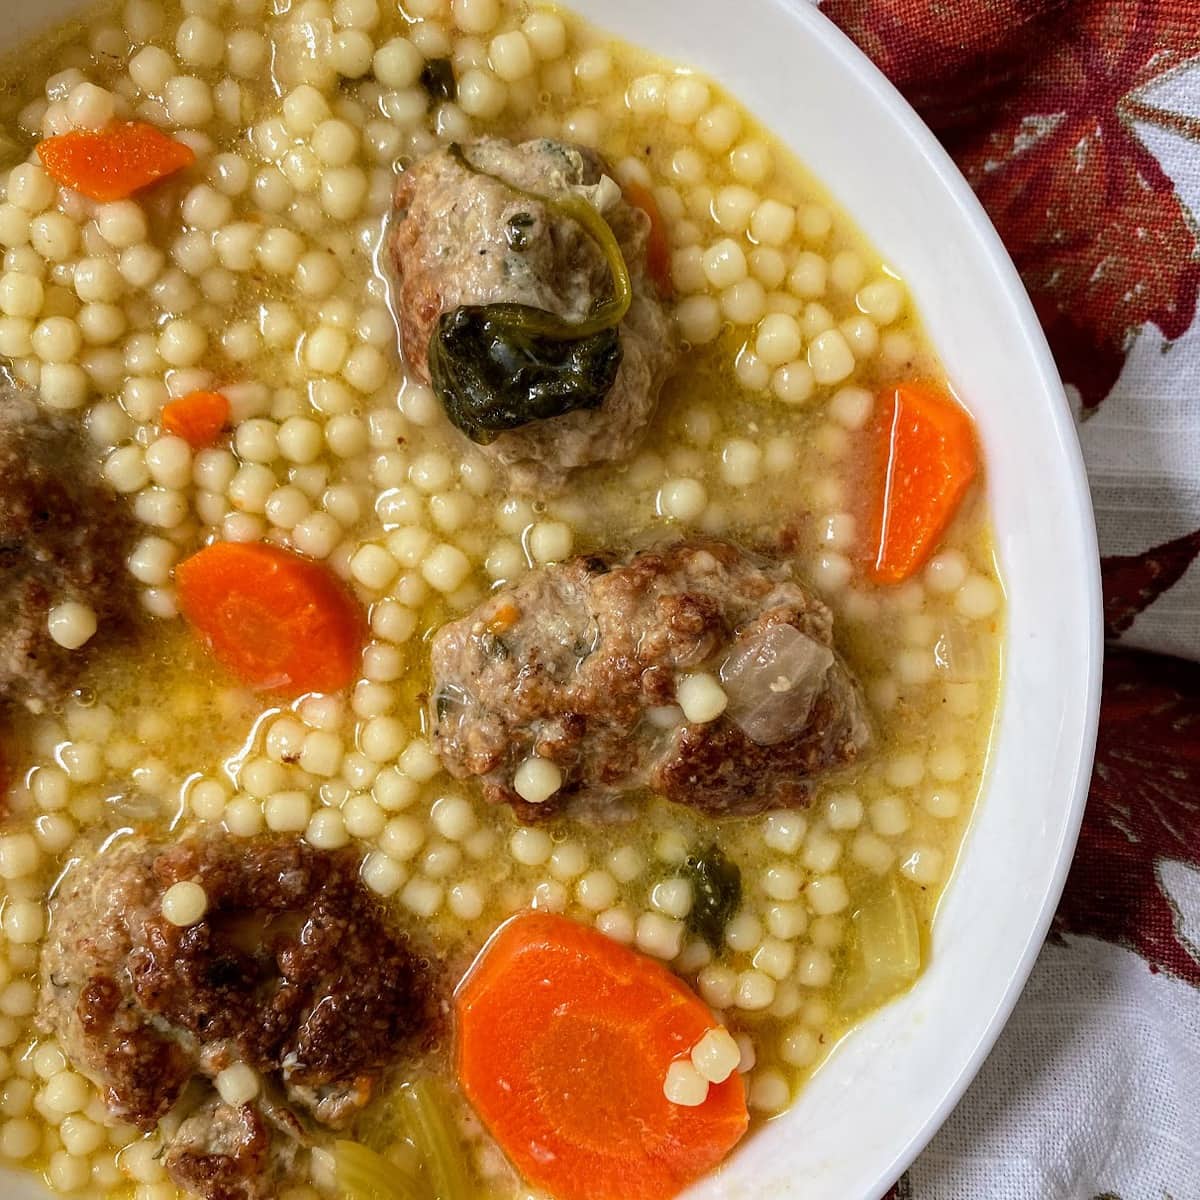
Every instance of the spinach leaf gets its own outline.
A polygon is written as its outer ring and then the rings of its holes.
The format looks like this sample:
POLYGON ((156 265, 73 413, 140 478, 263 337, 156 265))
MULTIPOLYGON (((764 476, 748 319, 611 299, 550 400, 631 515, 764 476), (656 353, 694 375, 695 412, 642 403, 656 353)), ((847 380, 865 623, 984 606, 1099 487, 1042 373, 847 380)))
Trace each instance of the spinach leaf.
POLYGON ((725 928, 740 906, 742 891, 740 868, 714 843, 701 852, 688 857, 681 871, 682 876, 691 881, 693 892, 693 905, 685 921, 688 929, 705 940, 715 952, 723 945, 725 928))
POLYGON ((512 310, 526 307, 515 305, 463 306, 440 316, 429 346, 430 381, 451 421, 475 443, 487 444, 504 431, 576 410, 599 408, 614 382, 623 355, 616 328, 601 330, 585 338, 562 340, 526 333, 512 310))
POLYGON ((456 99, 457 87, 451 60, 447 58, 438 58, 427 61, 419 76, 419 82, 428 95, 435 101, 452 101, 456 99))
MULTIPOLYGON (((545 206, 552 213, 579 223, 601 247, 612 276, 613 293, 580 322, 570 322, 552 312, 517 303, 503 302, 478 306, 465 305, 441 315, 431 335, 428 356, 431 383, 451 421, 471 439, 484 445, 505 431, 581 409, 599 409, 614 383, 622 355, 618 329, 632 301, 632 285, 620 246, 608 222, 584 197, 571 193, 558 197, 538 196, 475 167, 457 144, 450 151, 467 170, 493 178, 518 194, 545 206)), ((510 241, 519 239, 527 226, 507 230, 510 241)))

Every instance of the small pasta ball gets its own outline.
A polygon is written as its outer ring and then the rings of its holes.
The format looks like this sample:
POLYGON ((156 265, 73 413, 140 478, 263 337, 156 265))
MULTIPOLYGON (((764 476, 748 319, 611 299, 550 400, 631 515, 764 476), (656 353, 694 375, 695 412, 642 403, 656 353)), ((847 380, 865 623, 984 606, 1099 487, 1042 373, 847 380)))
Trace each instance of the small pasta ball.
POLYGON ((685 75, 673 80, 667 87, 665 107, 667 116, 670 120, 682 125, 692 125, 707 108, 710 100, 710 91, 708 86, 703 80, 691 75, 685 75))
POLYGON ((703 254, 702 267, 705 276, 711 285, 718 289, 725 289, 745 279, 748 273, 748 267, 745 254, 738 242, 728 238, 716 243, 703 254))
POLYGON ((2 919, 3 932, 9 941, 15 945, 30 945, 37 942, 43 935, 45 928, 45 913, 42 905, 30 900, 20 900, 9 897, 5 906, 2 919))
POLYGON ((708 496, 704 484, 694 478, 667 479, 658 493, 658 508, 661 516, 682 521, 695 521, 704 513, 708 502, 708 496))
POLYGON ((457 547, 443 542, 428 553, 421 565, 421 576, 437 591, 447 593, 456 591, 465 581, 471 570, 471 565, 465 554, 457 547))
POLYGON ((63 262, 75 253, 79 244, 79 227, 64 214, 51 210, 34 217, 28 226, 30 243, 36 252, 49 262, 63 262))
POLYGON ((767 199, 758 204, 749 219, 749 229, 754 240, 765 245, 776 246, 784 245, 791 237, 795 227, 795 210, 792 206, 773 199, 767 199))
POLYGON ((495 36, 491 41, 488 50, 488 56, 492 69, 499 78, 508 82, 516 82, 530 76, 534 69, 534 52, 525 34, 518 29, 495 36))
POLYGON ((320 185, 321 206, 327 215, 337 221, 349 221, 361 212, 367 196, 369 182, 366 173, 358 166, 331 167, 322 174, 320 185))
POLYGON ((766 295, 762 284, 756 279, 745 279, 722 291, 720 299, 721 311, 725 318, 737 325, 751 325, 760 320, 766 310, 766 295))
POLYGON ((201 128, 214 117, 214 108, 212 91, 204 81, 196 77, 180 75, 169 79, 163 86, 163 99, 167 114, 172 124, 181 127, 201 128))
POLYGON ((330 252, 320 250, 306 252, 298 262, 295 272, 295 282, 298 290, 304 295, 318 299, 328 296, 341 280, 342 272, 337 260, 330 252))
POLYGON ((727 441, 722 448, 720 473, 723 479, 732 486, 746 486, 757 481, 761 475, 762 452, 759 446, 750 440, 742 438, 734 438, 727 441))
POLYGON ((115 108, 114 97, 110 92, 87 81, 75 85, 65 102, 68 119, 77 129, 101 129, 113 119, 115 108))
POLYGON ((847 378, 855 369, 855 357, 843 334, 837 328, 821 332, 808 347, 808 361, 815 379, 819 384, 826 385, 838 383, 847 378))
POLYGON ((371 70, 375 46, 369 34, 362 29, 343 29, 334 34, 330 57, 331 62, 338 74, 350 79, 360 79, 371 70))
POLYGON ((196 924, 203 919, 208 907, 207 894, 201 885, 192 881, 182 881, 174 884, 166 890, 162 898, 162 913, 171 924, 182 927, 186 927, 196 924))
POLYGON ((317 125, 313 132, 311 140, 312 148, 320 160, 330 166, 343 166, 351 162, 358 150, 359 138, 354 126, 346 121, 331 117, 317 125))
POLYGON ((499 0, 452 0, 451 9, 453 21, 457 28, 468 34, 487 34, 498 24, 500 16, 500 7, 499 0))
POLYGON ((773 394, 785 404, 802 404, 811 398, 815 390, 815 377, 813 371, 805 361, 795 360, 779 367, 772 373, 770 383, 773 394))
POLYGON ((424 59, 417 47, 406 38, 397 37, 385 43, 376 50, 373 60, 373 71, 378 82, 388 88, 401 89, 408 88, 417 83, 424 65, 424 59))
POLYGON ((903 286, 896 280, 884 276, 860 288, 856 296, 856 304, 861 311, 879 324, 886 325, 897 320, 903 309, 905 299, 903 286))
POLYGON ((562 18, 556 13, 546 10, 535 10, 523 21, 522 30, 539 60, 549 61, 561 58, 565 51, 567 42, 567 30, 562 18))
POLYGON ((718 225, 725 231, 736 234, 744 233, 749 225, 758 205, 758 196, 751 189, 738 185, 722 187, 716 194, 712 202, 712 213, 718 225))
POLYGON ((139 205, 130 200, 121 200, 97 206, 94 218, 101 237, 112 247, 121 250, 146 242, 148 234, 148 225, 146 217, 139 205))
POLYGON ((702 345, 712 342, 719 334, 723 319, 720 305, 714 297, 706 295, 688 296, 676 305, 674 316, 681 338, 690 345, 702 345))
POLYGON ((207 184, 201 184, 192 188, 182 200, 182 213, 185 223, 199 229, 211 232, 219 229, 228 223, 232 215, 232 203, 229 197, 207 184))
POLYGON ((755 342, 755 354, 770 367, 779 366, 796 358, 802 348, 802 336, 798 322, 792 317, 784 313, 773 313, 765 317, 758 326, 755 342))
POLYGON ((493 119, 501 114, 507 102, 506 86, 491 72, 477 68, 466 71, 458 84, 458 104, 467 115, 485 120, 493 119))
POLYGON ((32 275, 7 271, 0 279, 0 309, 7 317, 32 318, 38 316, 42 310, 45 294, 45 289, 41 280, 32 275))
POLYGON ((47 318, 33 328, 31 339, 33 351, 44 362, 60 363, 70 361, 78 355, 82 345, 82 335, 76 322, 67 317, 59 316, 47 318))
POLYGON ((764 182, 768 179, 774 168, 773 156, 769 146, 762 141, 752 140, 736 145, 729 153, 729 164, 731 172, 736 179, 745 184, 754 185, 764 182))
POLYGON ((705 671, 683 675, 676 684, 676 699, 688 723, 706 723, 716 719, 727 707, 728 697, 715 677, 705 671))
POLYGON ((12 168, 8 178, 7 199, 10 204, 33 215, 43 212, 53 202, 55 195, 54 183, 40 165, 29 163, 22 163, 12 168))
POLYGON ((751 273, 765 288, 772 289, 778 288, 784 283, 788 272, 786 260, 779 251, 771 247, 759 246, 752 250, 748 259, 751 273))
POLYGON ((128 70, 131 80, 139 90, 148 95, 157 95, 161 93, 166 84, 176 73, 176 65, 169 53, 157 46, 147 45, 135 53, 129 61, 128 70))
POLYGON ((536 562, 543 563, 559 562, 570 556, 573 544, 573 536, 569 526, 560 521, 543 521, 535 524, 529 532, 528 540, 530 552, 536 562))
POLYGON ((329 118, 330 113, 328 104, 320 91, 308 84, 301 84, 290 92, 284 99, 282 107, 283 118, 288 131, 293 135, 300 136, 310 135, 321 122, 329 118))
POLYGON ((963 616, 973 620, 982 620, 992 616, 998 609, 1002 599, 1000 589, 993 581, 978 573, 971 573, 955 594, 955 608, 963 616))
POLYGON ((163 328, 158 340, 158 351, 163 360, 171 366, 182 367, 193 366, 202 358, 207 348, 207 335, 203 327, 194 321, 184 318, 178 318, 171 321, 163 328))
POLYGON ((830 265, 830 282, 837 291, 853 294, 861 285, 865 277, 866 267, 860 255, 852 250, 844 250, 835 255, 830 265))
POLYGON ((696 136, 701 145, 712 153, 723 153, 730 149, 740 133, 742 126, 741 116, 731 104, 721 103, 716 105, 700 117, 696 124, 696 136))
POLYGON ((175 44, 179 61, 190 66, 202 68, 213 68, 221 63, 225 50, 225 42, 221 29, 203 16, 191 16, 184 19, 177 30, 175 44))

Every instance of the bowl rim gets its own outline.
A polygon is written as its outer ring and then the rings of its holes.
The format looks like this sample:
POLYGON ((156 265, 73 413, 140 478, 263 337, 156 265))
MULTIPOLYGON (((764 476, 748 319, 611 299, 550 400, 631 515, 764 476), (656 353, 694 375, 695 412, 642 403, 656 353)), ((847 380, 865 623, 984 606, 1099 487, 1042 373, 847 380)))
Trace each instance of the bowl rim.
MULTIPOLYGON (((981 254, 1002 286, 1023 340, 1022 349, 1054 402, 1049 415, 1069 484, 1077 502, 1075 534, 1087 560, 1086 659, 1084 664, 1083 723, 1071 770, 1071 785, 1053 873, 1047 881, 1036 921, 1030 926, 1021 957, 970 1053, 942 1099, 919 1128, 896 1153, 889 1169, 894 1181, 908 1169, 958 1105, 999 1038, 1025 988, 1050 929, 1072 864, 1088 798, 1098 734, 1105 640, 1099 546, 1089 484, 1075 419, 1059 372, 1034 306, 1007 248, 983 206, 952 157, 902 93, 860 47, 810 0, 765 0, 785 10, 883 106, 890 109, 912 145, 955 204, 973 236, 981 254)), ((997 712, 1008 699, 1008 680, 1002 677, 997 712)), ((938 909, 957 880, 957 869, 939 900, 938 909)), ((964 847, 976 824, 974 813, 964 836, 964 847)), ((821 1066, 822 1071, 836 1059, 840 1045, 821 1066)))

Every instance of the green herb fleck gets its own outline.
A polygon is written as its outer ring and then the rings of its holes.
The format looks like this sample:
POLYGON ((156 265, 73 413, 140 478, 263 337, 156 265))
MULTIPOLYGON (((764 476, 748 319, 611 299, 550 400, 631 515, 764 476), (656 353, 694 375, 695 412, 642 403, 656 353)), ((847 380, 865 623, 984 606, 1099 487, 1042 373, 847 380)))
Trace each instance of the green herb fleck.
POLYGON ((714 843, 700 853, 689 856, 680 873, 691 882, 693 890, 693 904, 685 922, 689 930, 704 939, 715 952, 723 945, 725 927, 739 908, 742 892, 740 868, 714 843))

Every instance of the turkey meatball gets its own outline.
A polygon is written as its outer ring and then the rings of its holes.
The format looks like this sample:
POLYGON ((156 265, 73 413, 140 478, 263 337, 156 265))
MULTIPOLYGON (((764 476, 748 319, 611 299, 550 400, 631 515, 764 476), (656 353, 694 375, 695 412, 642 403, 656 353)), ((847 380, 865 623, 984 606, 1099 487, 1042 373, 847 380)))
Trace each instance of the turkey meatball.
POLYGON ((134 606, 132 588, 125 564, 133 538, 133 522, 116 495, 100 481, 76 427, 65 419, 42 411, 26 392, 0 385, 0 595, 0 702, 14 702, 40 712, 61 699, 69 690, 93 645, 128 630, 134 606), (69 601, 84 605, 95 614, 99 633, 82 648, 68 649, 56 642, 49 632, 50 611, 69 601))
MULTIPOLYGON (((581 407, 520 423, 508 412, 507 426, 481 439, 483 451, 504 470, 513 489, 541 493, 561 489, 570 473, 580 467, 627 458, 640 441, 677 354, 672 324, 644 271, 649 220, 642 211, 627 204, 597 155, 580 147, 544 138, 515 144, 486 137, 468 145, 437 150, 406 171, 399 184, 389 248, 404 352, 410 370, 423 380, 430 380, 429 346, 442 317, 496 304, 521 304, 576 324, 591 314, 613 291, 612 274, 600 244, 579 222, 549 206, 547 198, 580 197, 598 209, 616 237, 631 277, 632 302, 610 347, 568 372, 527 361, 511 367, 510 378, 539 378, 522 400, 536 407, 532 388, 562 398, 561 375, 608 372, 612 380, 598 407, 581 407)), ((497 364, 508 366, 504 351, 492 345, 497 364)))
POLYGON ((509 803, 522 820, 537 821, 568 807, 595 816, 626 815, 630 794, 647 789, 713 816, 743 815, 804 803, 817 775, 854 762, 869 744, 869 726, 859 688, 833 647, 833 619, 828 608, 795 580, 789 564, 751 554, 725 541, 697 539, 660 546, 619 562, 594 554, 534 571, 516 585, 497 592, 466 617, 441 628, 432 644, 434 735, 443 763, 458 778, 479 777, 489 800, 509 803))
POLYGON ((214 836, 162 846, 134 836, 75 865, 51 904, 51 928, 42 952, 40 1022, 55 1035, 75 1066, 101 1088, 111 1114, 146 1131, 167 1116, 175 1130, 164 1161, 178 1184, 212 1200, 257 1200, 272 1196, 312 1129, 343 1127, 368 1103, 390 1063, 422 1046, 430 1027, 429 972, 360 881, 358 856, 352 851, 318 852, 299 839, 271 836, 244 841, 214 836), (191 925, 173 924, 167 892, 182 881, 200 885, 208 907, 191 925), (219 1097, 211 1088, 223 1071, 234 1066, 258 1082, 253 1097, 219 1097))

